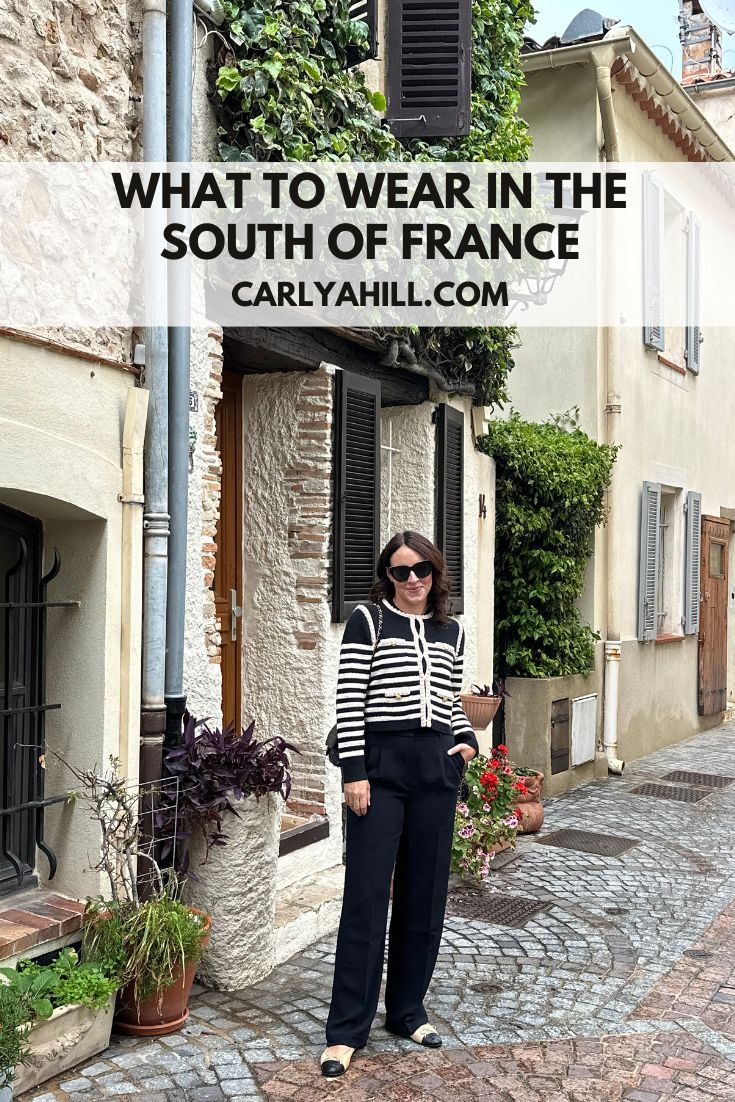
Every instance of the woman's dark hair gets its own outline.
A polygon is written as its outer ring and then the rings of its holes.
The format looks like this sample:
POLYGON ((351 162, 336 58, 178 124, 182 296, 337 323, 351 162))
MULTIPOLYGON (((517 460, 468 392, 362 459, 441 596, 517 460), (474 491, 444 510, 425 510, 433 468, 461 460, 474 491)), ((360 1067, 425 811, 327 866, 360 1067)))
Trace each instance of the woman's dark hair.
POLYGON ((412 531, 404 531, 396 534, 384 548, 379 557, 377 565, 377 580, 371 591, 370 597, 372 601, 378 602, 385 597, 392 601, 395 596, 395 587, 387 571, 393 554, 402 546, 408 547, 421 556, 421 560, 429 560, 433 566, 433 583, 427 599, 427 611, 432 613, 432 621, 445 625, 449 619, 448 607, 451 584, 446 561, 439 549, 429 540, 420 534, 412 531))

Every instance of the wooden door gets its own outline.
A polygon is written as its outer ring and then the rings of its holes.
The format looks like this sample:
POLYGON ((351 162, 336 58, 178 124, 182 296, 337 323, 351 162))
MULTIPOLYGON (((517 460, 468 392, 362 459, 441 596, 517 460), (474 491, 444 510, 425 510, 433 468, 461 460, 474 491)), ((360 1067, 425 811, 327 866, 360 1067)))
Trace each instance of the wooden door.
POLYGON ((704 516, 702 522, 701 595, 699 645, 699 677, 698 710, 700 715, 714 715, 726 710, 727 694, 727 649, 728 581, 730 525, 728 521, 704 516))
POLYGON ((224 725, 234 723, 239 730, 241 723, 242 625, 243 572, 242 567, 243 521, 242 420, 242 377, 225 371, 222 383, 223 396, 217 407, 216 420, 217 441, 222 463, 222 478, 220 514, 217 530, 217 552, 214 585, 216 613, 221 639, 222 706, 224 725))

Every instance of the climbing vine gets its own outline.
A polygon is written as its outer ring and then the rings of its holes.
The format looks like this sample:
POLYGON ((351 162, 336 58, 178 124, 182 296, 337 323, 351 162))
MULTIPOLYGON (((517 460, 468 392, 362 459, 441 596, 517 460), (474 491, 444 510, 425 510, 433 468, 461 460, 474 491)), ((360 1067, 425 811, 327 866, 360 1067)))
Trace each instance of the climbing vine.
MULTIPOLYGON (((216 83, 221 155, 224 161, 412 161, 435 162, 524 160, 531 145, 526 125, 517 115, 523 77, 519 61, 525 23, 534 18, 533 5, 525 0, 473 0, 473 38, 470 134, 429 141, 396 139, 379 115, 387 107, 383 93, 368 88, 363 71, 353 66, 366 55, 367 29, 364 23, 349 19, 347 0, 224 0, 230 48, 220 56, 216 83)), ((514 328, 426 328, 419 331, 423 356, 451 382, 474 388, 476 401, 485 404, 502 403, 506 398, 507 377, 513 366, 512 350, 518 336, 514 328)))
POLYGON ((541 424, 525 422, 515 413, 508 421, 491 423, 483 446, 497 463, 495 614, 497 671, 504 676, 546 677, 589 673, 593 665, 596 634, 582 620, 576 605, 582 593, 594 529, 605 521, 605 496, 618 450, 614 447, 598 444, 577 427, 560 418, 541 424))

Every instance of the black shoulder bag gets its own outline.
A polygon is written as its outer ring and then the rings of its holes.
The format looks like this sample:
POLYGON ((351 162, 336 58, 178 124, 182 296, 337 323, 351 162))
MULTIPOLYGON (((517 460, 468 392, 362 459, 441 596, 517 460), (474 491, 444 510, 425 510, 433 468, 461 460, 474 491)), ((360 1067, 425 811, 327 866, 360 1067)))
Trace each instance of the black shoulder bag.
MULTIPOLYGON (((383 622, 383 611, 381 605, 367 604, 376 633, 375 643, 371 658, 366 693, 369 688, 370 674, 374 657, 382 634, 383 622)), ((338 744, 338 731, 336 723, 327 734, 325 755, 333 766, 340 767, 338 744)))

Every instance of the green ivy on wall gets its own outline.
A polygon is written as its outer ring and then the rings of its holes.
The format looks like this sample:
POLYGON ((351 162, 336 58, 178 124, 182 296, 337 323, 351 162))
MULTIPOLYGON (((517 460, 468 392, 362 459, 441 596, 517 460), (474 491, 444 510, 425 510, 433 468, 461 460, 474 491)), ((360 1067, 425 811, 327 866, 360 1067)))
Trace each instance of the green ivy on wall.
MULTIPOLYGON (((535 17, 532 4, 521 0, 473 0, 472 121, 468 136, 400 143, 379 116, 386 106, 384 94, 368 89, 362 70, 346 66, 366 53, 367 25, 349 18, 347 0, 224 0, 230 49, 221 62, 216 79, 221 155, 224 161, 351 161, 496 162, 524 160, 531 145, 526 125, 517 115, 523 76, 519 61, 524 25, 535 17)), ((506 398, 507 377, 513 366, 512 349, 517 339, 517 330, 508 327, 482 328, 438 328, 421 330, 424 352, 451 382, 473 384, 478 404, 501 404, 506 398)))
POLYGON ((605 498, 618 448, 598 444, 578 428, 567 431, 561 418, 544 424, 525 422, 515 413, 508 421, 491 423, 482 445, 497 463, 495 615, 496 659, 501 676, 547 677, 589 673, 593 666, 595 634, 581 619, 576 605, 582 593, 594 529, 605 521, 605 498))

